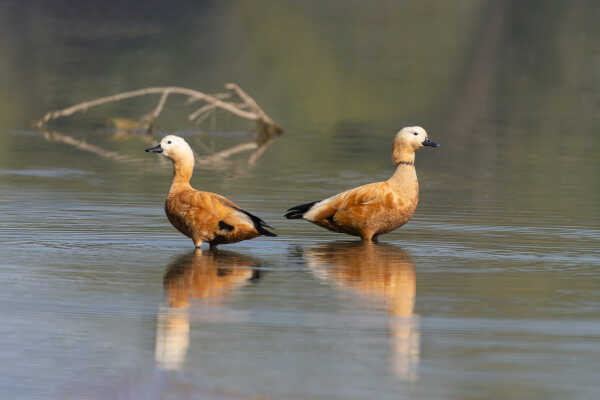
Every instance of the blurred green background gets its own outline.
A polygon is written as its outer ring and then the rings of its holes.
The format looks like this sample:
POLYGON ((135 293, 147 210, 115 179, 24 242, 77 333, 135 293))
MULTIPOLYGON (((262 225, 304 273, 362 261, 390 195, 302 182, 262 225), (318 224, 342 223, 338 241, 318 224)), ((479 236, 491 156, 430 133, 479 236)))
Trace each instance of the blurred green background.
MULTIPOLYGON (((516 197, 511 207, 564 215, 586 225, 586 218, 597 217, 600 188, 597 157, 600 152, 597 110, 600 103, 600 57, 598 53, 600 5, 594 1, 376 1, 260 1, 144 2, 29 2, 5 1, 0 4, 0 55, 0 125, 3 129, 0 150, 5 163, 11 158, 13 143, 24 139, 8 134, 12 130, 29 130, 31 122, 48 111, 97 97, 148 86, 180 85, 208 92, 220 91, 226 82, 238 82, 286 131, 286 136, 269 152, 273 163, 314 165, 347 152, 346 145, 360 150, 351 162, 356 168, 372 174, 389 169, 389 144, 395 131, 404 125, 422 124, 444 149, 427 161, 440 179, 454 179, 464 193, 493 181, 499 197, 508 189, 516 197)), ((65 127, 68 133, 102 126, 111 116, 137 117, 149 111, 157 102, 157 96, 103 106, 49 125, 65 127)), ((190 108, 173 97, 157 123, 157 132, 195 129, 184 117, 190 108)), ((232 127, 253 128, 223 115, 212 128, 226 130, 232 127)), ((118 145, 135 151, 141 144, 134 141, 118 145)))

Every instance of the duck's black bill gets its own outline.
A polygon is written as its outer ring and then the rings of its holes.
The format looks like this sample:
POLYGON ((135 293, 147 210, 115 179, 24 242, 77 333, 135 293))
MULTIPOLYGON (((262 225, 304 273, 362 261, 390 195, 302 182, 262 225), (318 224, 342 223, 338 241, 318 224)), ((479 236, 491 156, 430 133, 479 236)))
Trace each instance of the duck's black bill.
POLYGON ((160 144, 156 146, 151 148, 146 149, 145 151, 148 152, 162 153, 163 151, 163 150, 160 144))
POLYGON ((432 141, 428 138, 421 144, 424 146, 437 147, 441 146, 439 144, 432 141))

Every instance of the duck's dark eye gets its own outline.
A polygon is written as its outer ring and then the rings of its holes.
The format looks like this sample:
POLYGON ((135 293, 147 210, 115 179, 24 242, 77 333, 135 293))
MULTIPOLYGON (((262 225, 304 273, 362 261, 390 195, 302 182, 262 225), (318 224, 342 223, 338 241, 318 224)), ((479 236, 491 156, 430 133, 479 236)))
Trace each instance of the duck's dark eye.
POLYGON ((166 143, 170 144, 173 142, 169 141, 166 143))
POLYGON ((414 135, 417 136, 419 134, 416 132, 414 132, 414 135))

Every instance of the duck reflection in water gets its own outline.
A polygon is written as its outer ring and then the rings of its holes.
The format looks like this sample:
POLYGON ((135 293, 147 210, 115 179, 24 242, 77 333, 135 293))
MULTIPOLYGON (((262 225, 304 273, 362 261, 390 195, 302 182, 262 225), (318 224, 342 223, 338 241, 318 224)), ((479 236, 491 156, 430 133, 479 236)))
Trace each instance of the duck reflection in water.
POLYGON ((217 305, 227 296, 247 283, 260 278, 260 272, 257 268, 258 262, 252 258, 232 252, 219 250, 206 252, 197 249, 191 253, 186 254, 177 258, 168 265, 163 280, 167 306, 162 308, 158 314, 155 355, 157 366, 167 370, 179 370, 184 363, 189 344, 190 320, 189 313, 190 303, 197 300, 203 304, 217 305))
POLYGON ((340 288, 349 290, 368 300, 384 303, 390 316, 389 322, 390 342, 392 349, 391 366, 396 375, 411 382, 418 379, 418 367, 420 356, 420 337, 417 317, 413 315, 416 290, 415 265, 407 252, 393 245, 355 242, 339 242, 313 247, 304 253, 309 269, 319 278, 332 283, 340 288))

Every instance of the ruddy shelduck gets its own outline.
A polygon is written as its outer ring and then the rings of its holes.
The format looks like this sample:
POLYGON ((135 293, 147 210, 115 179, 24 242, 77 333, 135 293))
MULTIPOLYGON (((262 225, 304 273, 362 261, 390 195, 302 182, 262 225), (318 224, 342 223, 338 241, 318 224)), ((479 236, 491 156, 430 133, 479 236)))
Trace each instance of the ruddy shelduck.
POLYGON ((395 173, 387 181, 368 184, 338 194, 320 201, 316 201, 296 206, 287 210, 285 217, 289 219, 304 219, 329 230, 361 237, 363 241, 375 241, 379 235, 390 232, 403 225, 410 219, 417 207, 419 192, 418 182, 414 164, 415 152, 423 146, 438 147, 438 144, 431 141, 423 127, 415 126, 402 128, 396 135, 393 145, 393 160, 396 165, 395 173))
POLYGON ((172 160, 174 175, 165 204, 165 212, 172 225, 179 231, 193 240, 195 246, 199 248, 203 242, 208 242, 212 248, 219 244, 233 243, 261 236, 277 236, 265 228, 272 228, 258 217, 244 210, 228 199, 218 194, 209 192, 199 191, 191 187, 190 182, 194 167, 194 154, 191 148, 183 138, 173 135, 169 135, 164 137, 157 146, 147 149, 146 152, 157 152, 172 160))

